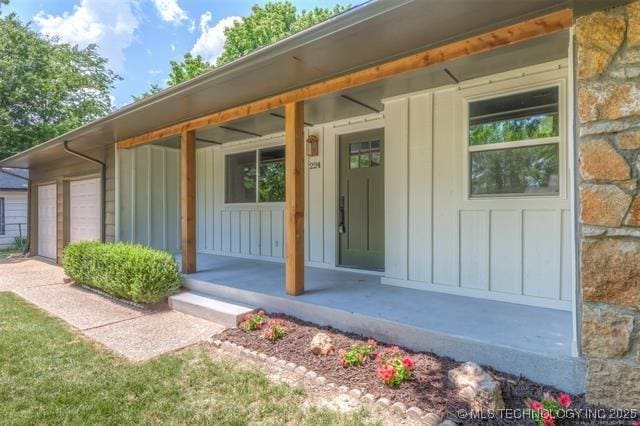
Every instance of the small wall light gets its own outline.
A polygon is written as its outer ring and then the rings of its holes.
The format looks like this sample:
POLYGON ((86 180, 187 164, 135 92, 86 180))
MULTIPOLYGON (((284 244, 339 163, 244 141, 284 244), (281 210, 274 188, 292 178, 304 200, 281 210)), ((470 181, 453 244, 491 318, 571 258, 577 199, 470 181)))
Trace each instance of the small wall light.
POLYGON ((306 141, 307 149, 306 148, 307 156, 310 157, 314 157, 319 155, 319 140, 317 136, 312 134, 311 134, 307 137, 306 141))

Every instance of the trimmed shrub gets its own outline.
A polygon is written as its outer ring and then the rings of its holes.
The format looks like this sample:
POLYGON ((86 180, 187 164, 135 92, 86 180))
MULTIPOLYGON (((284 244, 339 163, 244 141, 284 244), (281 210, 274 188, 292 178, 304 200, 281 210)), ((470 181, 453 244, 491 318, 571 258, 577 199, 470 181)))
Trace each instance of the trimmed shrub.
POLYGON ((182 285, 177 263, 172 255, 164 251, 156 250, 140 244, 118 243, 107 243, 83 241, 69 244, 63 251, 63 266, 65 273, 77 283, 98 289, 114 296, 142 303, 155 303, 175 292, 182 285))

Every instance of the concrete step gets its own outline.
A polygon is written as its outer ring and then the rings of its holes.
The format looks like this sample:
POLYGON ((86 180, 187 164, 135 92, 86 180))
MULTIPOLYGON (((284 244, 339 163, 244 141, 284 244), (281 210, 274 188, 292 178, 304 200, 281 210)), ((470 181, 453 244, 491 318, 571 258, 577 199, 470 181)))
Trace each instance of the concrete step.
POLYGON ((243 321, 245 315, 254 311, 256 309, 226 301, 193 291, 188 291, 169 297, 169 303, 170 307, 177 311, 215 322, 228 327, 236 327, 239 323, 243 321))

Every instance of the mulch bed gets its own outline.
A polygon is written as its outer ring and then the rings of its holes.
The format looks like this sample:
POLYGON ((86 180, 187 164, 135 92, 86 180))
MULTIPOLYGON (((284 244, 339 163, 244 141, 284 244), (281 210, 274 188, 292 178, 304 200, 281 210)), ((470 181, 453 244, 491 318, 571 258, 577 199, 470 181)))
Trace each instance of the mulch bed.
MULTIPOLYGON (((283 320, 287 329, 287 334, 285 338, 274 343, 260 337, 260 331, 247 332, 239 328, 225 330, 217 338, 235 343, 250 349, 294 363, 313 371, 339 386, 344 385, 351 389, 356 388, 373 395, 377 398, 384 397, 393 402, 400 401, 408 406, 416 406, 427 412, 432 412, 444 419, 449 418, 460 423, 455 411, 462 409, 469 410, 468 404, 457 395, 457 390, 448 382, 448 371, 462 364, 450 358, 438 356, 432 353, 415 352, 400 348, 415 360, 415 368, 412 373, 412 379, 404 383, 398 389, 390 389, 378 380, 376 373, 377 365, 371 361, 360 367, 342 367, 339 362, 338 352, 342 349, 348 350, 352 345, 366 343, 367 337, 341 332, 332 328, 318 326, 286 315, 274 314, 269 318, 279 318, 283 320), (332 340, 335 352, 328 356, 316 356, 309 351, 309 345, 313 337, 321 331, 329 335, 332 340)), ((557 389, 539 384, 525 378, 499 372, 489 367, 485 367, 501 384, 504 401, 507 408, 524 408, 526 398, 541 399, 544 392, 559 393, 557 389)), ((584 396, 572 396, 573 401, 571 408, 579 409, 596 408, 584 402, 584 396)), ((522 420, 513 422, 492 420, 490 424, 522 424, 522 420)), ((378 350, 388 349, 392 346, 379 342, 378 350)))

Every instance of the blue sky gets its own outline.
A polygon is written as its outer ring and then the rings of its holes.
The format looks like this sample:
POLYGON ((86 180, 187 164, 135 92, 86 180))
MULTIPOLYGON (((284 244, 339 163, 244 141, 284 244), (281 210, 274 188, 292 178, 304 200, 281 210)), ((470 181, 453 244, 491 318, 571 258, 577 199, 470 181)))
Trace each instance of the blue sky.
MULTIPOLYGON (((196 53, 213 62, 224 44, 224 28, 243 16, 250 14, 251 5, 267 3, 263 0, 35 0, 10 0, 9 6, 3 6, 3 15, 14 12, 24 21, 31 21, 33 29, 48 35, 57 36, 63 41, 82 46, 92 43, 98 44, 100 53, 109 59, 109 67, 123 78, 112 92, 117 107, 131 102, 131 96, 142 93, 153 83, 163 85, 169 71, 169 60, 181 59, 185 52, 196 53)), ((340 0, 291 0, 300 9, 309 9, 315 7, 331 7, 336 4, 355 4, 340 0)))

